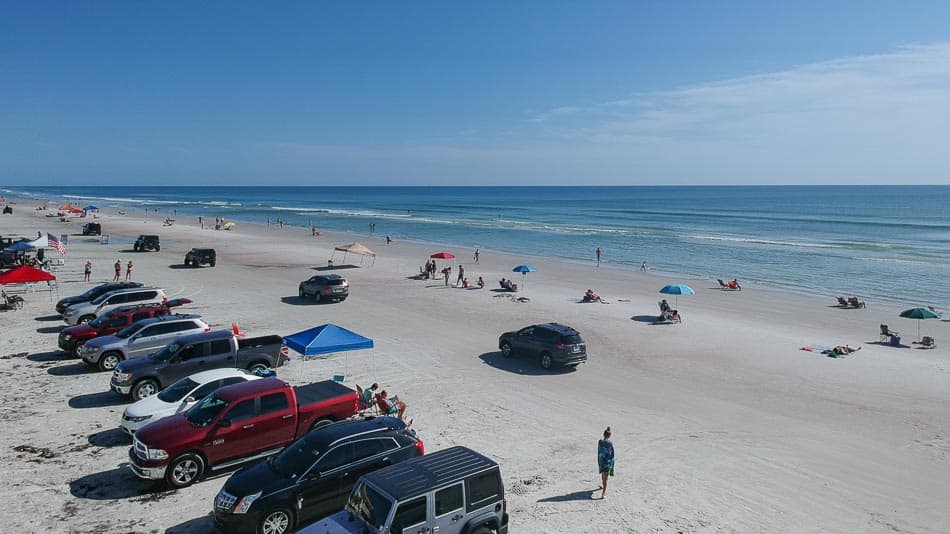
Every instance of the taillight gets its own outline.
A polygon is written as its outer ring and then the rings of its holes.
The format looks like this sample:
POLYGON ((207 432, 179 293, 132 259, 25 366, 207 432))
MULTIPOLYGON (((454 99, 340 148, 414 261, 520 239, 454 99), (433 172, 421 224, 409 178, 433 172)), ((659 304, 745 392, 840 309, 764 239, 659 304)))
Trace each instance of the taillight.
POLYGON ((210 326, 206 326, 204 330, 204 332, 209 332, 211 331, 211 327, 210 326))
POLYGON ((425 454, 424 445, 422 441, 418 439, 415 443, 415 445, 418 450, 420 455, 424 455, 425 454))
POLYGON ((562 343, 557 343, 555 346, 556 349, 562 350, 566 348, 566 345, 562 343))
POLYGON ((324 291, 331 291, 331 287, 332 286, 328 285, 324 287, 324 291))

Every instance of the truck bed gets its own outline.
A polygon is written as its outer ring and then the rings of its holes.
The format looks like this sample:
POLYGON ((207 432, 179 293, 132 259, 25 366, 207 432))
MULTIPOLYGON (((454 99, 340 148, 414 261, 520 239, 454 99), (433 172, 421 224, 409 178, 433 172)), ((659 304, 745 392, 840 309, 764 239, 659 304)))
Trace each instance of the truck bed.
POLYGON ((239 350, 263 347, 267 345, 279 345, 283 343, 283 338, 278 335, 271 335, 267 336, 263 336, 248 338, 238 338, 237 341, 239 350))
POLYGON ((355 393, 355 391, 342 384, 331 380, 327 380, 293 388, 297 398, 298 406, 304 406, 329 399, 344 396, 351 393, 355 393))

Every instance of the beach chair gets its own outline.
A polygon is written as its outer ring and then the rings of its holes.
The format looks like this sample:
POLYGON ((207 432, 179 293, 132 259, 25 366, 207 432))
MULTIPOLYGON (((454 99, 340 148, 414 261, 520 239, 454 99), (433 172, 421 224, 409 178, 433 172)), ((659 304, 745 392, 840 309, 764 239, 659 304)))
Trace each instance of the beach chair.
POLYGON ((932 349, 936 347, 935 339, 930 336, 924 336, 921 341, 922 348, 927 348, 932 349))
POLYGON ((867 305, 864 301, 860 301, 856 296, 852 296, 847 299, 847 303, 852 307, 859 308, 863 308, 867 305))
POLYGON ((356 388, 358 395, 358 412, 363 415, 372 415, 374 416, 379 415, 379 408, 376 402, 367 402, 365 395, 365 390, 357 384, 356 388))
POLYGON ((893 342, 893 338, 899 336, 899 332, 895 331, 889 329, 888 325, 884 324, 880 324, 880 338, 881 342, 893 342))
POLYGON ((22 308, 25 301, 21 296, 17 295, 10 296, 5 293, 5 291, 2 291, 2 297, 5 304, 7 308, 16 310, 22 308))
POLYGON ((846 308, 850 307, 850 306, 849 302, 843 297, 839 296, 835 298, 837 298, 838 304, 839 307, 846 308))

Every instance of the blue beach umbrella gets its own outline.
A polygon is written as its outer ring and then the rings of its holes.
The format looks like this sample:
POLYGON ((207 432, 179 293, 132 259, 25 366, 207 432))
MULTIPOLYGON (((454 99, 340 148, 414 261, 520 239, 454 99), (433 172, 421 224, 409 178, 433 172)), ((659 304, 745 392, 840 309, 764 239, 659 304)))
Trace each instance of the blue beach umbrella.
POLYGON ((920 320, 929 319, 934 319, 939 318, 938 314, 926 308, 918 307, 903 311, 899 315, 900 317, 905 318, 917 319, 917 338, 920 339, 920 320))
POLYGON ((687 285, 681 284, 673 284, 662 287, 659 291, 659 293, 664 294, 675 295, 675 306, 678 306, 678 295, 694 295, 695 291, 687 285))
POLYGON ((525 284, 526 278, 527 273, 531 272, 535 272, 536 270, 535 268, 529 265, 518 265, 511 270, 514 272, 518 272, 523 275, 523 279, 522 286, 526 285, 525 284))
POLYGON ((98 209, 96 206, 92 205, 89 205, 85 207, 82 209, 85 211, 98 211, 98 209))

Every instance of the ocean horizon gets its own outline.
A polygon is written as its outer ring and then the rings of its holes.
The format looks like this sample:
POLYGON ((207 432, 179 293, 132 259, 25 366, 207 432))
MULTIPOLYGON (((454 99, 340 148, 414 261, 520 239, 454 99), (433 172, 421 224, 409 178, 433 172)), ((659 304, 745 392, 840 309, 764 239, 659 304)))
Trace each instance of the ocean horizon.
POLYGON ((601 248, 604 267, 637 270, 644 261, 654 273, 712 280, 737 278, 745 286, 759 286, 823 296, 856 295, 864 300, 947 307, 950 302, 950 186, 725 186, 335 187, 120 187, 0 186, 0 194, 19 199, 69 201, 81 207, 92 204, 103 210, 118 209, 151 217, 176 217, 180 223, 198 216, 264 224, 268 222, 361 234, 372 240, 408 240, 451 246, 464 264, 475 248, 593 263, 595 249, 601 248))

